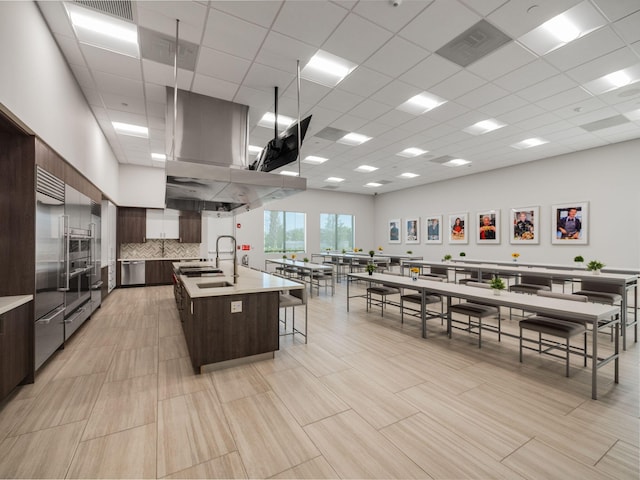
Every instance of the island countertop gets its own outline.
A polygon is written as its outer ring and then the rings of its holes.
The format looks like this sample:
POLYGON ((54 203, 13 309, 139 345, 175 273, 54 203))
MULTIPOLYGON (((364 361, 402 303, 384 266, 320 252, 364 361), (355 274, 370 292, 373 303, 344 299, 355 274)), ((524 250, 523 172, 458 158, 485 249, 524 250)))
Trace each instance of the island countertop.
POLYGON ((0 297, 0 315, 10 311, 32 300, 33 300, 33 295, 18 295, 14 296, 10 296, 0 297))
MULTIPOLYGON (((180 275, 180 280, 189 295, 192 299, 206 297, 234 295, 306 288, 303 284, 273 275, 248 268, 239 265, 237 283, 233 284, 232 266, 225 262, 220 266, 225 274, 214 276, 190 277, 180 275), (198 285, 225 281, 233 285, 228 286, 203 288, 198 285)), ((193 266, 193 262, 177 262, 172 265, 177 269, 182 266, 193 266)), ((213 262, 199 262, 198 265, 216 267, 213 262)))

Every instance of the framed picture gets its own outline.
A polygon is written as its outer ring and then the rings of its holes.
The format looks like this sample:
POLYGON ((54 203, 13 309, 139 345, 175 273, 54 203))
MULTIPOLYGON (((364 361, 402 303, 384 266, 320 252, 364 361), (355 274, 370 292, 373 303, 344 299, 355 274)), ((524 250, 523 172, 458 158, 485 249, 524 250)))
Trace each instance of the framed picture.
POLYGON ((449 215, 448 228, 448 236, 450 244, 468 244, 468 234, 467 230, 468 226, 468 214, 466 213, 451 214, 449 215))
POLYGON ((425 243, 428 244, 442 244, 442 215, 431 215, 425 217, 426 230, 425 243))
POLYGON ((401 220, 399 219, 389 219, 388 234, 388 243, 401 243, 401 234, 400 230, 401 220))
POLYGON ((588 244, 588 202, 577 202, 575 203, 557 205, 553 205, 551 218, 552 222, 552 244, 588 244))
POLYGON ((419 218, 412 218, 410 219, 405 219, 405 239, 406 237, 405 244, 415 244, 419 243, 419 218))
POLYGON ((500 244, 500 212, 495 210, 488 210, 490 211, 477 212, 476 216, 478 223, 478 228, 476 232, 476 243, 481 244, 500 244))
POLYGON ((535 206, 533 207, 523 207, 511 209, 510 234, 510 244, 539 244, 539 224, 540 220, 539 213, 539 207, 535 206))

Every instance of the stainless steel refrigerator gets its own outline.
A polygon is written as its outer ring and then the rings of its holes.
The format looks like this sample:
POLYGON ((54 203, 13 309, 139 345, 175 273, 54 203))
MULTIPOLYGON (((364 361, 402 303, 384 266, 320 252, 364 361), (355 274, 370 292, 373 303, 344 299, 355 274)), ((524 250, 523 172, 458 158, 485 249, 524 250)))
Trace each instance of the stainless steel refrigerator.
POLYGON ((37 175, 36 206, 36 283, 34 303, 35 321, 35 368, 39 368, 64 342, 65 294, 63 290, 63 275, 65 270, 64 259, 64 238, 63 231, 65 186, 63 182, 52 175, 38 168, 37 175))

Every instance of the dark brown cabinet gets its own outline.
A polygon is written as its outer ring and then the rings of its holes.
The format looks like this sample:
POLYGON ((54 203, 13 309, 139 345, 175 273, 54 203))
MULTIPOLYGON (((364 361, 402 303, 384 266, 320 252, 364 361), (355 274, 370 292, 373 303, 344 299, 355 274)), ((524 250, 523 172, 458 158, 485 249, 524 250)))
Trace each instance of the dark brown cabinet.
POLYGON ((117 219, 117 244, 120 245, 123 243, 144 243, 146 240, 146 209, 142 208, 122 207, 118 208, 117 219))
POLYGON ((18 307, 0 315, 0 400, 7 396, 15 387, 24 381, 32 381, 33 371, 33 326, 32 301, 18 307))
POLYGON ((181 212, 179 220, 179 235, 181 243, 201 243, 202 235, 202 228, 201 215, 196 212, 181 212))
POLYGON ((172 283, 173 264, 174 260, 147 260, 145 263, 145 285, 168 285, 172 283))

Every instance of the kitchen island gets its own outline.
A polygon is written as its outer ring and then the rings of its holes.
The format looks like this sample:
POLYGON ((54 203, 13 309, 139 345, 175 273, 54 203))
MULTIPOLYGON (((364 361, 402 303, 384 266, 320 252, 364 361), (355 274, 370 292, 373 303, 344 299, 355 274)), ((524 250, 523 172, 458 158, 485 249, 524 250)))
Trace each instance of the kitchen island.
MULTIPOLYGON (((273 352, 279 349, 279 291, 305 288, 302 284, 248 268, 239 267, 238 272, 237 283, 233 284, 233 276, 227 267, 220 273, 193 277, 180 274, 180 267, 193 267, 194 263, 190 262, 173 263, 176 274, 174 286, 177 306, 192 364, 197 372, 229 367, 250 361, 273 357, 273 352)), ((198 265, 214 267, 211 262, 198 262, 198 265)))

